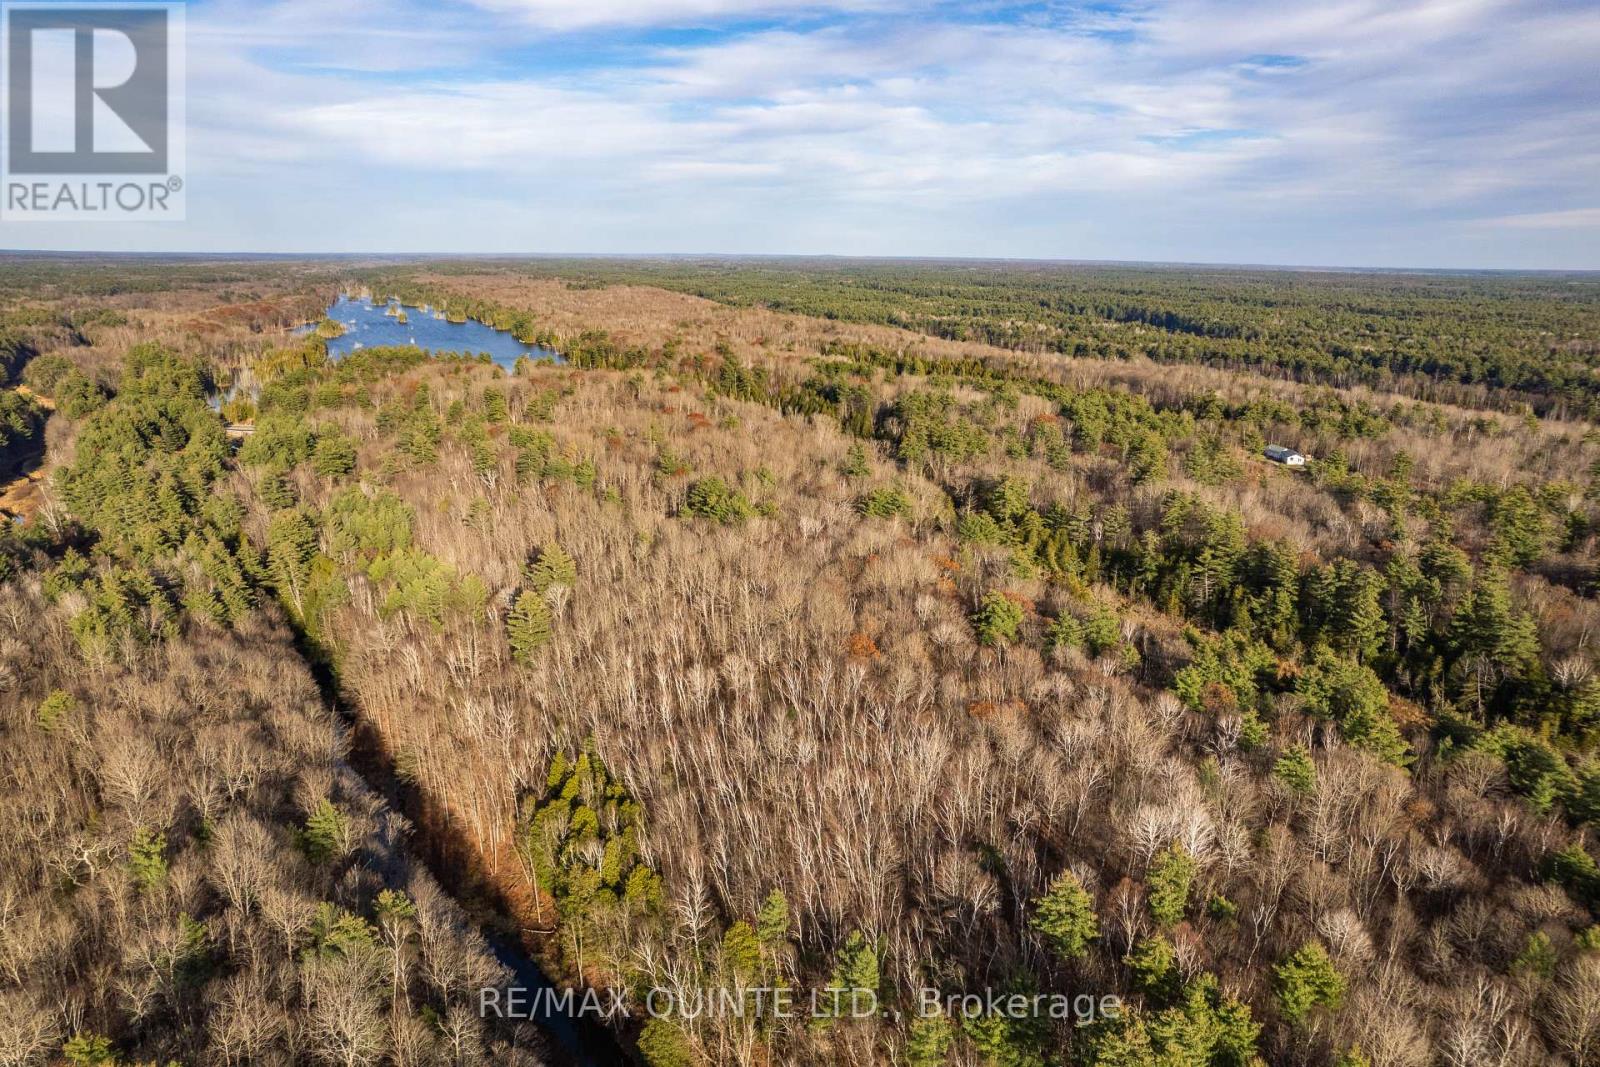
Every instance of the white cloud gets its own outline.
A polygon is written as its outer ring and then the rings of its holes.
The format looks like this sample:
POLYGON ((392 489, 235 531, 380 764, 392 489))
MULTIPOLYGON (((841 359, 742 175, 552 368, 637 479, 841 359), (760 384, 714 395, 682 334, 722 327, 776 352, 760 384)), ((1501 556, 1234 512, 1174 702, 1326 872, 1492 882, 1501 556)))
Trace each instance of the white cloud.
MULTIPOLYGON (((251 210, 292 186, 319 227, 354 242, 371 231, 343 219, 404 210, 419 220, 415 247, 544 246, 549 233, 602 233, 658 250, 929 252, 1158 258, 1176 247, 1185 259, 1264 258, 1323 263, 1357 240, 1390 256, 1404 239, 1481 256, 1499 246, 1537 257, 1548 234, 1588 218, 1600 153, 1600 112, 1583 89, 1600 39, 1600 11, 1543 0, 1334 0, 1312 8, 1246 0, 1146 0, 1130 10, 1005 18, 1001 11, 878 0, 475 0, 478 14, 410 0, 363 0, 339 10, 311 0, 222 0, 191 11, 191 192, 230 200, 234 245, 251 243, 251 210), (771 29, 694 35, 699 44, 667 46, 649 34, 560 36, 573 29, 694 25, 825 12, 771 29), (438 226, 441 196, 495 222, 438 226), (1242 234, 1297 244, 1264 257, 1242 234)), ((187 241, 222 240, 190 228, 187 241)))
POLYGON ((481 9, 517 17, 536 27, 567 31, 609 26, 699 26, 730 19, 811 14, 821 12, 856 12, 881 10, 898 6, 894 0, 727 0, 471 0, 481 9))
POLYGON ((1518 214, 1476 220, 1478 224, 1486 226, 1519 229, 1600 229, 1600 206, 1559 211, 1518 214))

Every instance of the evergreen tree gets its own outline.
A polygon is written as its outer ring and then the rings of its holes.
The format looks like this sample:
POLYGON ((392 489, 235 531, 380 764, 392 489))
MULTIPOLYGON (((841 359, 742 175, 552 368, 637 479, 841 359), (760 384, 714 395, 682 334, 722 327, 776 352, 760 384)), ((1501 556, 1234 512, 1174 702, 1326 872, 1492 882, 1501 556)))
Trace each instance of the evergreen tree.
POLYGON ((1539 648, 1537 633, 1533 621, 1513 609, 1508 581, 1504 572, 1491 569, 1481 573, 1451 627, 1450 638, 1456 654, 1461 693, 1480 713, 1492 708, 1504 712, 1509 696, 1502 688, 1504 684, 1529 677, 1537 668, 1539 648))
POLYGON ((781 890, 774 888, 768 895, 757 915, 756 931, 759 941, 770 952, 784 944, 788 937, 791 921, 789 905, 786 897, 781 890))
POLYGON ((1085 648, 1086 636, 1084 624, 1072 614, 1064 612, 1045 629, 1044 645, 1047 652, 1060 648, 1085 648))
POLYGON ((1297 690, 1304 698, 1307 712, 1338 723, 1345 738, 1349 743, 1371 750, 1387 762, 1402 766, 1410 760, 1409 749, 1389 711, 1389 694, 1378 677, 1369 668, 1338 656, 1324 646, 1319 646, 1297 681, 1297 690))
POLYGON ((1544 556, 1549 549, 1553 531, 1551 524, 1543 508, 1524 485, 1513 485, 1492 501, 1489 518, 1494 534, 1488 553, 1489 558, 1506 567, 1527 568, 1544 556))
POLYGON ((330 433, 318 437, 311 459, 313 470, 319 475, 325 477, 334 477, 351 474, 354 470, 357 460, 357 450, 355 442, 342 434, 330 433))
POLYGON ((839 465, 840 473, 850 478, 862 478, 870 474, 871 469, 869 465, 866 449, 860 442, 852 443, 845 460, 839 465))
POLYGON ((886 519, 911 515, 913 510, 913 502, 902 490, 895 486, 882 486, 873 489, 858 501, 857 508, 864 516, 886 519))
POLYGON ((1378 574, 1369 568, 1350 560, 1339 560, 1315 572, 1309 584, 1310 609, 1314 622, 1314 631, 1333 648, 1363 662, 1370 659, 1380 651, 1388 626, 1380 603, 1385 584, 1378 574))
POLYGON ((1543 931, 1535 931, 1526 941, 1523 948, 1511 965, 1511 969, 1513 973, 1549 979, 1554 976, 1558 960, 1558 955, 1549 937, 1543 931))
POLYGON ((1022 609, 1014 600, 999 592, 989 592, 982 600, 972 616, 972 622, 980 645, 993 646, 1013 642, 1025 617, 1022 609))
POLYGON ((1013 526, 1031 511, 1029 486, 1023 479, 1008 475, 989 486, 984 492, 983 509, 1000 524, 1013 526))
POLYGON ((1167 444, 1158 434, 1147 433, 1139 437, 1128 459, 1131 482, 1136 485, 1142 485, 1158 481, 1166 477, 1169 452, 1167 444))
POLYGON ((1246 539, 1241 518, 1236 513, 1205 509, 1200 514, 1201 535, 1192 542, 1188 586, 1185 597, 1192 613, 1224 629, 1235 622, 1227 608, 1232 602, 1246 549, 1246 539))
MULTIPOLYGON (((1050 1067, 1053 1050, 1053 1032, 1048 1020, 1041 1016, 1028 1013, 1013 1015, 1006 1012, 982 1012, 962 1017, 962 1028, 968 1043, 977 1054, 981 1062, 999 1067, 1050 1067)), ((1007 983, 1001 995, 1030 997, 1037 991, 1025 975, 1007 983)))
POLYGON ((1295 745, 1286 751, 1279 759, 1273 769, 1273 776, 1293 792, 1300 795, 1309 795, 1315 792, 1317 781, 1315 764, 1308 749, 1303 745, 1295 745))
POLYGON ((905 1048, 906 1061, 909 1067, 942 1067, 947 1061, 949 1053, 954 1043, 954 1034, 949 1021, 942 1015, 918 1017, 909 1026, 905 1048))
POLYGON ((73 711, 76 706, 76 702, 69 692, 54 689, 40 704, 35 714, 35 723, 46 732, 52 732, 58 727, 65 717, 73 711))
POLYGON ((504 391, 496 387, 489 387, 484 390, 482 398, 483 411, 485 420, 492 424, 498 424, 506 422, 509 415, 506 395, 504 391))
POLYGON ((1045 894, 1034 901, 1035 912, 1029 924, 1041 934, 1056 954, 1065 960, 1082 959, 1087 953, 1089 943, 1098 937, 1098 926, 1092 899, 1071 871, 1065 871, 1053 881, 1045 894))
POLYGON ((1159 933, 1135 942, 1124 962, 1128 965, 1135 988, 1156 1004, 1165 1004, 1174 998, 1181 984, 1181 975, 1177 967, 1174 948, 1170 940, 1159 933))
POLYGON ((743 493, 728 485, 722 478, 709 477, 692 483, 688 488, 684 511, 691 516, 711 519, 724 524, 737 524, 755 515, 755 510, 743 493))
POLYGON ((317 905, 307 931, 309 942, 303 954, 309 959, 324 959, 356 956, 369 952, 377 946, 376 931, 366 920, 330 902, 323 901, 317 905))
POLYGON ((1298 599, 1300 576, 1298 560, 1291 544, 1281 540, 1255 545, 1248 568, 1250 584, 1255 593, 1251 610, 1255 632, 1274 648, 1283 651, 1292 647, 1298 623, 1299 612, 1298 599))
POLYGON ((748 922, 740 920, 733 923, 724 933, 721 949, 723 962, 736 981, 746 986, 758 983, 762 970, 761 947, 756 935, 748 922))
POLYGON ((166 857, 167 839, 165 835, 140 826, 135 831, 129 847, 128 867, 134 881, 141 889, 149 890, 163 882, 167 876, 168 866, 166 857))
POLYGON ((836 958, 836 965, 827 987, 834 990, 859 991, 878 993, 880 984, 879 959, 876 947, 859 931, 854 931, 847 937, 836 958))
POLYGON ((647 1020, 639 1035, 637 1044, 638 1050, 648 1067, 696 1067, 699 1062, 687 1037, 677 1025, 665 1018, 655 1017, 647 1020))
POLYGON ((323 798, 308 816, 299 836, 300 847, 313 864, 325 863, 342 855, 348 838, 349 829, 345 817, 327 798, 323 798))
POLYGON ((1434 535, 1423 547, 1418 560, 1419 568, 1428 585, 1430 606, 1448 614, 1452 612, 1471 587, 1473 576, 1472 566, 1467 554, 1450 542, 1448 527, 1436 528, 1434 535))
POLYGON ((513 656, 519 663, 530 664, 539 650, 550 640, 552 623, 550 609, 543 596, 536 592, 528 591, 518 597, 507 621, 508 637, 513 656))
POLYGON ((1163 926, 1175 925, 1183 919, 1198 866, 1195 860, 1181 844, 1173 843, 1158 856, 1152 864, 1147 880, 1149 905, 1154 918, 1163 926))
POLYGON ((74 1067, 115 1067, 118 1059, 109 1038, 96 1034, 78 1034, 66 1042, 62 1048, 62 1054, 67 1063, 74 1067))
POLYGON ((304 615, 306 587, 309 581, 311 564, 318 551, 318 530, 311 517, 301 510, 290 510, 277 513, 269 524, 267 536, 267 551, 269 570, 274 586, 293 608, 297 615, 304 615))
POLYGON ((1280 1010, 1289 1023, 1302 1022, 1315 1007, 1337 1010, 1342 1002, 1346 986, 1345 979, 1339 974, 1321 943, 1313 940, 1306 943, 1274 968, 1274 990, 1280 1010))
POLYGON ((551 588, 559 586, 569 588, 575 585, 577 577, 576 561, 558 544, 551 541, 540 549, 536 559, 526 568, 525 577, 530 588, 541 594, 547 593, 551 588))

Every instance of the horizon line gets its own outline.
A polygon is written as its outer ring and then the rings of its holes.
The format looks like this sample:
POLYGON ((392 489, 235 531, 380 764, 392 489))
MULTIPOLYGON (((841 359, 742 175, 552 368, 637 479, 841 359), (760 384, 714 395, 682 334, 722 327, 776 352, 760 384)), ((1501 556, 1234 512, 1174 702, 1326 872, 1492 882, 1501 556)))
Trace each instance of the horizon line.
POLYGON ((810 253, 648 252, 512 252, 368 251, 334 252, 305 251, 283 252, 234 250, 224 251, 0 249, 0 258, 53 259, 284 260, 389 259, 412 260, 446 259, 467 260, 620 260, 658 261, 669 260, 797 261, 820 260, 867 263, 1001 264, 1047 266, 1118 267, 1169 269, 1278 271, 1306 273, 1435 274, 1600 275, 1600 267, 1466 267, 1285 263, 1238 261, 1043 258, 1035 257, 810 253))

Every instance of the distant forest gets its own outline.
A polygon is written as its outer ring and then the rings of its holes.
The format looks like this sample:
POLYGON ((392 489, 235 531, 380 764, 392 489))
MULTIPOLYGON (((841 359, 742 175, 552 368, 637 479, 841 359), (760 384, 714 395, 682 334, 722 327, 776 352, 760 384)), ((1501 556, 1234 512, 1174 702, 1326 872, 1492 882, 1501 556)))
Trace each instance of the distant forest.
POLYGON ((895 326, 946 339, 978 342, 1021 351, 1118 360, 1141 354, 1162 363, 1196 363, 1338 386, 1363 385, 1439 400, 1593 418, 1600 407, 1600 278, 1592 274, 1390 273, 925 261, 686 259, 648 260, 539 260, 515 268, 532 276, 569 278, 582 285, 654 285, 738 306, 761 306, 824 318, 895 326))

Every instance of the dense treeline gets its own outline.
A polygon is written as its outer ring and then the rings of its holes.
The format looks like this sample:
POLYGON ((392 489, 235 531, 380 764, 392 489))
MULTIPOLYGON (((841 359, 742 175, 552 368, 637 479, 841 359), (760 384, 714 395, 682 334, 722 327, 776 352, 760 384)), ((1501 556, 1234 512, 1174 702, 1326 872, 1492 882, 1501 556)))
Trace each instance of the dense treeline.
MULTIPOLYGON (((1084 358, 1125 358, 1136 353, 1167 363, 1194 363, 1288 375, 1300 380, 1411 391, 1434 398, 1496 407, 1527 404, 1538 410, 1590 417, 1600 410, 1599 362, 1600 286, 1583 275, 1515 276, 1289 272, 1023 264, 704 260, 555 260, 511 268, 523 273, 603 284, 656 285, 739 305, 760 305, 824 318, 898 326, 939 337, 1084 358)), ((453 265, 436 269, 481 270, 482 266, 453 265)))

